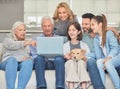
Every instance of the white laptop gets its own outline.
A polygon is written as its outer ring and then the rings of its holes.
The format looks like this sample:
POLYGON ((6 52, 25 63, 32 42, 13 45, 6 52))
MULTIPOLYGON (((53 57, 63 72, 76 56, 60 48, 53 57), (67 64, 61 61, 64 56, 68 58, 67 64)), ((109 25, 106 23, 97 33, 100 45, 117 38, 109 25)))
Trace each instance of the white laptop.
POLYGON ((62 56, 63 55, 63 51, 64 37, 60 37, 56 36, 58 37, 37 37, 37 44, 36 42, 37 50, 37 54, 47 57, 48 57, 62 56))

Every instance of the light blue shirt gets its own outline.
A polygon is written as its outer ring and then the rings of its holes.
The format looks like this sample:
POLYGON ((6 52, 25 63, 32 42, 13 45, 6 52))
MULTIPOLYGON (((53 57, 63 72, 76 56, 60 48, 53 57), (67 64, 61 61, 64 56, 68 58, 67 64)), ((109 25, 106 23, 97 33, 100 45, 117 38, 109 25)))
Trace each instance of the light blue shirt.
POLYGON ((83 33, 82 41, 86 43, 88 46, 90 50, 90 52, 94 52, 94 38, 89 35, 89 33, 83 33))
POLYGON ((100 42, 99 35, 96 35, 94 39, 95 55, 97 60, 98 59, 103 58, 108 56, 112 57, 116 56, 119 52, 119 45, 117 41, 117 38, 115 37, 113 32, 111 31, 107 31, 106 36, 106 44, 105 42, 106 54, 108 55, 105 56, 101 47, 100 42))
POLYGON ((94 46, 94 37, 91 37, 89 33, 83 33, 82 41, 86 43, 88 46, 90 50, 90 53, 86 56, 89 56, 91 58, 96 58, 95 55, 94 49, 95 51, 94 46))

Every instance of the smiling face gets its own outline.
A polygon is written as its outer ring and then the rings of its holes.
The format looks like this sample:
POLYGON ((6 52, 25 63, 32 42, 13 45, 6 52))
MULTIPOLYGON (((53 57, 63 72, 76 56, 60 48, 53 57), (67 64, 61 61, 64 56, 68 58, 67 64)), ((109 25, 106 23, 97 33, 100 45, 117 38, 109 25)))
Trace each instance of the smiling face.
POLYGON ((44 35, 48 37, 52 36, 53 34, 52 35, 53 31, 53 24, 50 19, 45 19, 42 23, 42 27, 44 35))
POLYGON ((68 15, 67 10, 63 7, 59 7, 58 10, 58 16, 60 20, 64 21, 68 19, 68 15))
POLYGON ((71 25, 68 30, 68 33, 71 39, 72 40, 77 39, 79 34, 80 34, 80 31, 77 30, 74 25, 71 25))
POLYGON ((89 30, 91 26, 91 22, 89 18, 82 18, 82 28, 84 32, 88 32, 88 30, 89 30))
POLYGON ((21 24, 21 25, 17 27, 14 31, 14 33, 18 40, 24 40, 25 38, 26 32, 25 25, 21 24))
POLYGON ((94 19, 92 19, 91 22, 91 29, 92 29, 94 33, 100 33, 102 28, 102 23, 97 24, 99 23, 94 19))

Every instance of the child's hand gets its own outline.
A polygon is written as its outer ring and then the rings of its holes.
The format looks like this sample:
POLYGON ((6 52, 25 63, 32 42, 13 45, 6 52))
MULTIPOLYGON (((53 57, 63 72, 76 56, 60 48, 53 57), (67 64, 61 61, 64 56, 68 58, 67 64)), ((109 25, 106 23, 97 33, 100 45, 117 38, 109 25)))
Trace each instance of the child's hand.
POLYGON ((71 53, 66 53, 68 54, 64 55, 64 59, 65 58, 69 60, 71 59, 71 53))

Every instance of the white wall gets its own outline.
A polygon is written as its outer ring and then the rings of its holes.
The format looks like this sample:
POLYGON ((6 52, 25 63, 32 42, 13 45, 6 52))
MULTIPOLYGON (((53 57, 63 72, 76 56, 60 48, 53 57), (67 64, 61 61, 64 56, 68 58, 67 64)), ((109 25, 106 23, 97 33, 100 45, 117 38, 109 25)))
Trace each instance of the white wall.
POLYGON ((0 0, 0 30, 2 30, 6 29, 4 30, 12 28, 13 23, 18 20, 23 21, 24 20, 23 16, 24 18, 24 0, 0 0))
POLYGON ((87 12, 91 12, 95 14, 102 14, 102 13, 106 15, 109 23, 117 23, 115 24, 120 25, 120 17, 119 19, 120 15, 120 7, 119 3, 120 5, 120 0, 76 0, 74 1, 73 2, 73 9, 74 13, 75 13, 79 16, 80 16, 85 13, 87 12))
POLYGON ((59 2, 65 1, 66 2, 70 5, 70 1, 72 1, 72 9, 74 13, 78 16, 80 16, 85 13, 87 12, 91 12, 96 15, 96 14, 100 14, 103 13, 107 16, 108 22, 112 24, 112 23, 117 26, 120 25, 120 0, 25 0, 25 2, 24 7, 25 5, 24 14, 24 18, 25 22, 27 22, 27 18, 25 17, 32 15, 37 16, 41 16, 46 15, 53 16, 54 11, 59 2))
POLYGON ((120 0, 4 0, 0 0, 0 29, 4 30, 5 29, 10 29, 15 21, 18 20, 23 20, 26 22, 24 23, 29 23, 31 20, 28 21, 28 17, 31 16, 35 17, 37 21, 38 17, 39 19, 42 18, 38 16, 50 15, 48 16, 53 16, 54 10, 55 12, 56 7, 60 2, 64 1, 68 3, 71 7, 70 2, 72 1, 72 9, 75 14, 80 17, 81 17, 81 15, 87 12, 92 12, 94 14, 99 14, 104 13, 107 17, 109 23, 113 24, 113 26, 120 26, 120 0))

